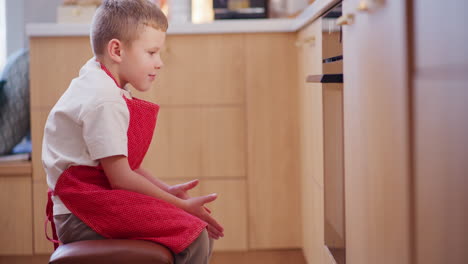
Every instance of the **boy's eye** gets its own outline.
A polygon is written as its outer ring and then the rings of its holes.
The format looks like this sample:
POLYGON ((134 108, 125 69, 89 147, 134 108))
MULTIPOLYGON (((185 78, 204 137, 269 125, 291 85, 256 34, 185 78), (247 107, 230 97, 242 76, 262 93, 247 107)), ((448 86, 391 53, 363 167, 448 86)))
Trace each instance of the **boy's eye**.
POLYGON ((153 55, 157 52, 149 52, 150 55, 153 55))

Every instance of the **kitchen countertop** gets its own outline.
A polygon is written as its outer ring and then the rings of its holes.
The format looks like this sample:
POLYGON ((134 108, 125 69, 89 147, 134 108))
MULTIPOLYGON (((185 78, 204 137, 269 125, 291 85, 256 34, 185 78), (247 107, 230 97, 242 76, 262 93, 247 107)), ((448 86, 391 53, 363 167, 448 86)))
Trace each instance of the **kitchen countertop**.
MULTIPOLYGON (((307 7, 300 15, 295 18, 281 19, 249 19, 227 20, 216 20, 210 23, 198 24, 187 23, 183 24, 170 24, 167 34, 209 34, 232 33, 250 33, 273 32, 293 32, 297 31, 319 17, 323 13, 339 2, 341 0, 317 0, 307 7)), ((90 24, 68 24, 46 23, 33 23, 26 26, 26 34, 30 37, 65 36, 89 36, 90 24)))

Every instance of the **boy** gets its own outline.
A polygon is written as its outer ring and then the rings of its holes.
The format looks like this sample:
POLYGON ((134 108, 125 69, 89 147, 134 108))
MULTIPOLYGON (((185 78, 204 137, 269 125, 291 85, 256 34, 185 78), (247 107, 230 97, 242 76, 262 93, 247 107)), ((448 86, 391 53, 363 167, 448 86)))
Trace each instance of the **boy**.
POLYGON ((163 63, 160 56, 160 51, 164 44, 168 24, 166 18, 159 8, 147 0, 105 0, 96 12, 91 28, 91 43, 95 57, 87 62, 51 111, 45 127, 42 157, 50 190, 47 216, 56 224, 58 237, 62 243, 93 239, 116 238, 149 240, 165 245, 175 253, 176 263, 207 263, 212 248, 211 239, 217 239, 223 236, 223 229, 203 205, 216 199, 216 194, 200 197, 189 197, 187 191, 195 187, 199 181, 195 181, 173 186, 169 186, 158 180, 140 166, 151 141, 160 106, 132 97, 126 88, 129 83, 138 91, 148 91, 163 63))

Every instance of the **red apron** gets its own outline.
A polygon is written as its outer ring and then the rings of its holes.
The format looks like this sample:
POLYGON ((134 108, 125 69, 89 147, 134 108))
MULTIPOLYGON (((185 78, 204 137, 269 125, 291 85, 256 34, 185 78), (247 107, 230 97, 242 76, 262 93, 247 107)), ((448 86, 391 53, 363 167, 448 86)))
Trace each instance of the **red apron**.
MULTIPOLYGON (((101 236, 111 239, 132 239, 152 241, 164 245, 172 250, 176 254, 181 252, 196 239, 207 225, 204 221, 165 201, 131 191, 121 190, 113 190, 101 166, 96 167, 86 166, 72 166, 63 172, 58 180, 53 194, 58 195, 68 209, 101 236)), ((149 147, 156 123, 159 106, 149 102, 135 98, 129 100, 124 96, 130 115, 130 119, 128 131, 128 161, 132 170, 138 169, 149 147)), ((49 195, 47 210, 47 217, 52 221, 52 202, 49 195)), ((53 225, 54 238, 56 239, 55 229, 53 225)))

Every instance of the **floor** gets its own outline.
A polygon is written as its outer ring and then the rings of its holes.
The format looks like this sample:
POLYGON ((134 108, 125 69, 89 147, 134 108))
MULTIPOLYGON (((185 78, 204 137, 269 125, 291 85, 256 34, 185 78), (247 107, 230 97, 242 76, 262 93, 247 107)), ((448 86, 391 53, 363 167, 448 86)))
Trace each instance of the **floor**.
MULTIPOLYGON (((261 251, 235 252, 215 252, 211 260, 210 264, 282 264, 306 264, 306 263, 301 250, 263 250, 261 251)), ((48 263, 49 256, 44 256, 33 256, 32 257, 26 256, 0 256, 0 264, 44 264, 48 263)))
POLYGON ((211 264, 277 264, 306 264, 304 257, 301 250, 265 250, 263 251, 234 252, 215 252, 210 263, 211 264))

